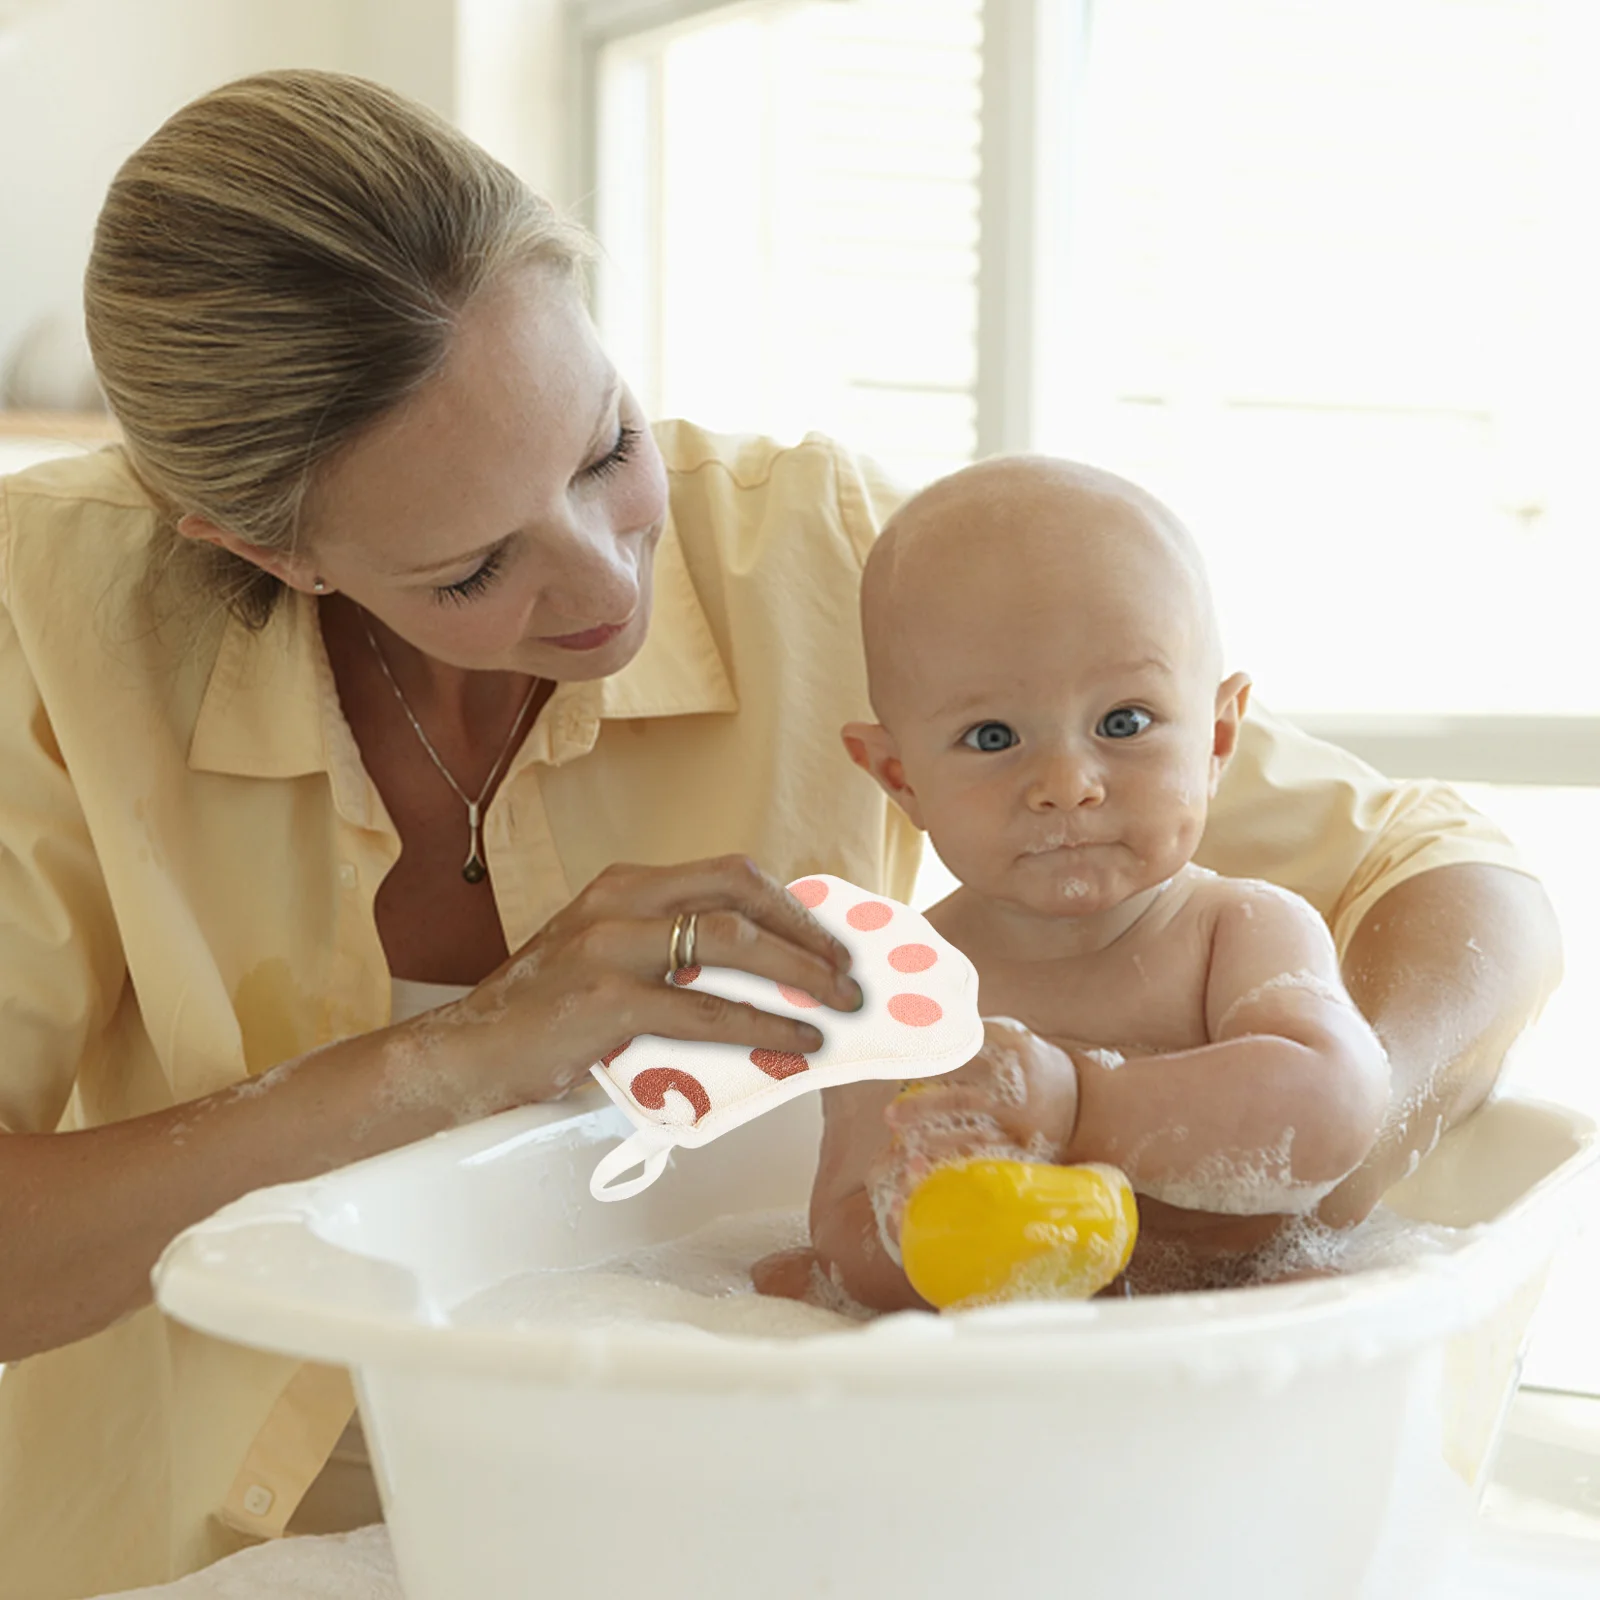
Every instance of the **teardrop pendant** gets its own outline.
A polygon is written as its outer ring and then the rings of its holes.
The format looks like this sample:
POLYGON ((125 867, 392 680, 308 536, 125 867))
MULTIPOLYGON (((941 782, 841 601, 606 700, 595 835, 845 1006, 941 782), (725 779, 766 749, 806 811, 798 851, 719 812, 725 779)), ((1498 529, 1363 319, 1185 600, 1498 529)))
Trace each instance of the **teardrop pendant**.
POLYGON ((480 840, 480 812, 477 802, 468 802, 469 828, 469 851, 462 869, 463 879, 470 884, 481 883, 487 876, 487 867, 481 855, 480 840))

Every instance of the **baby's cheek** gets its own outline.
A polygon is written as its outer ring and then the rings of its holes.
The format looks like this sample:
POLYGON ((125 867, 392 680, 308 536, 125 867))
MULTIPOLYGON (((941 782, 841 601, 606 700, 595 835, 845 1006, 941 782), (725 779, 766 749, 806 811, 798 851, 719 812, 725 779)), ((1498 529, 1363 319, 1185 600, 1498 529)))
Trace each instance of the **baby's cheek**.
POLYGON ((976 828, 970 815, 945 819, 929 818, 928 834, 943 863, 962 885, 977 893, 997 894, 1003 891, 1014 863, 1014 852, 1003 845, 1009 833, 1000 823, 976 828))
POLYGON ((1144 837, 1145 848, 1138 852, 1162 878, 1168 876, 1193 857, 1203 835, 1207 813, 1207 792, 1202 779, 1197 778, 1192 784, 1179 779, 1166 784, 1156 803, 1147 810, 1144 837))

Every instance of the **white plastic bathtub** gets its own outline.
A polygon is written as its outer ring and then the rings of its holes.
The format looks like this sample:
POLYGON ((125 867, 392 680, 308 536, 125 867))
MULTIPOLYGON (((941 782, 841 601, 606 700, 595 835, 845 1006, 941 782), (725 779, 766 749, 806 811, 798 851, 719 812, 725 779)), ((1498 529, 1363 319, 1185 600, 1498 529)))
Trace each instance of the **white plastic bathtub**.
POLYGON ((665 1600, 971 1600, 1011 1594, 1211 1600, 1417 1600, 1470 1520, 1518 1369, 1524 1333, 1573 1200, 1573 1180, 1596 1156, 1593 1123, 1545 1103, 1502 1099, 1456 1130, 1390 1199, 1404 1215, 1452 1226, 1489 1223, 1457 1252, 1351 1277, 1213 1294, 881 1319, 863 1329, 794 1341, 723 1337, 680 1326, 452 1327, 450 1308, 530 1268, 582 1266, 734 1213, 803 1203, 819 1131, 816 1099, 807 1096, 702 1150, 685 1153, 646 1197, 605 1206, 586 1187, 597 1156, 627 1129, 615 1110, 515 1112, 310 1182, 251 1195, 177 1239, 156 1270, 159 1299, 169 1313, 221 1337, 352 1367, 408 1600, 581 1600, 657 1596, 665 1600))

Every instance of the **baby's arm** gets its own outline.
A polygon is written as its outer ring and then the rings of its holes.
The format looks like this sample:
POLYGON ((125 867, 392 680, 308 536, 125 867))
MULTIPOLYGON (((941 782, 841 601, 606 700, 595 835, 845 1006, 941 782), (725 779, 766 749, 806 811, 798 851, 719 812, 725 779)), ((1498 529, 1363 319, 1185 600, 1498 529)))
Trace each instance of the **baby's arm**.
POLYGON ((1331 937, 1310 905, 1267 884, 1220 882, 1204 1001, 1209 1043, 1176 1053, 1127 1057, 1066 1041, 1047 1041, 1002 1018, 987 1021, 985 1050, 973 1062, 885 1113, 898 1085, 856 1084, 824 1094, 825 1132, 811 1209, 812 1239, 819 1265, 857 1301, 886 1311, 920 1304, 884 1241, 896 1238, 905 1197, 931 1166, 1008 1144, 1006 1153, 1068 1164, 1100 1160, 1123 1168, 1140 1193, 1190 1211, 1261 1215, 1308 1211, 1366 1156, 1387 1107, 1388 1069, 1380 1044, 1343 989, 1331 937), (881 1188, 879 1218, 870 1196, 881 1188))
POLYGON ((1117 1066, 1096 1053, 1078 1055, 1079 1113, 1063 1161, 1105 1161, 1123 1168, 1139 1192, 1186 1209, 1244 1214, 1307 1212, 1367 1155, 1387 1109, 1389 1073, 1381 1045, 1344 990, 1331 937, 1316 911, 1297 897, 1265 884, 1220 880, 1205 999, 1208 1045, 1170 1054, 1133 1058, 1117 1066))
MULTIPOLYGON (((859 1083, 823 1092, 825 1127, 809 1218, 817 1265, 857 1302, 882 1311, 923 1306, 901 1270, 896 1247, 906 1195, 936 1164, 982 1154, 1025 1159, 1054 1160, 1076 1116, 1076 1079, 1070 1055, 1007 1018, 985 1019, 985 1042, 977 1056, 957 1071, 928 1081, 923 1093, 889 1107, 900 1091, 899 1083, 859 1083)), ((793 1292, 798 1262, 789 1261, 782 1276, 765 1263, 756 1280, 765 1292, 793 1292)))

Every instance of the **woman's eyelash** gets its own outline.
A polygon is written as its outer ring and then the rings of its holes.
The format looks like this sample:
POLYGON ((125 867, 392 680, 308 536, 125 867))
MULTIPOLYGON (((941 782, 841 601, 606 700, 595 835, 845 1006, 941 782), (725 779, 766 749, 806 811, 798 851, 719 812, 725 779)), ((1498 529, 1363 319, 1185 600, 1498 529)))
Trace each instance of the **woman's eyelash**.
POLYGON ((585 476, 602 478, 617 470, 631 458, 640 436, 640 429, 622 423, 619 427, 617 440, 609 452, 584 470, 585 476))
POLYGON ((435 588, 433 597, 442 602, 459 602, 473 598, 488 588, 499 571, 503 560, 503 550, 497 549, 492 551, 475 571, 455 584, 435 588))
MULTIPOLYGON (((500 570, 504 551, 494 550, 472 574, 452 585, 436 587, 433 592, 436 599, 442 602, 460 602, 474 598, 489 587, 500 570)), ((624 424, 619 426, 617 440, 607 454, 583 470, 585 477, 602 478, 617 470, 631 458, 640 436, 640 429, 624 424)))

